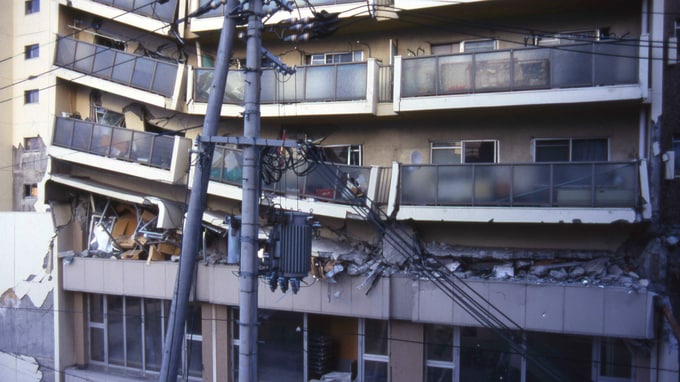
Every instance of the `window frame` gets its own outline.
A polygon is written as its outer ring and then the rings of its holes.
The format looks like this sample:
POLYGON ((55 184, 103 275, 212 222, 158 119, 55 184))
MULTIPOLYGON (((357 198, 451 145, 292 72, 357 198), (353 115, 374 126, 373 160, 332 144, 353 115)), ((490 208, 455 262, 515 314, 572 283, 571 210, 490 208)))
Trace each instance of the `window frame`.
POLYGON ((600 382, 631 382, 635 380, 636 370, 637 366, 635 361, 636 359, 632 353, 628 351, 630 362, 630 377, 619 377, 602 375, 602 348, 606 341, 612 341, 621 340, 621 339, 610 337, 593 337, 592 363, 593 371, 592 380, 600 382))
POLYGON ((532 155, 534 163, 548 163, 552 162, 565 163, 594 162, 607 162, 611 160, 611 143, 609 138, 603 137, 582 137, 576 138, 571 137, 567 138, 534 138, 532 141, 532 155), (573 159, 574 153, 574 141, 598 141, 601 140, 605 141, 606 147, 606 159, 597 161, 586 160, 586 161, 573 159), (538 155, 537 151, 539 142, 547 142, 550 141, 568 141, 568 153, 569 157, 567 160, 549 161, 541 161, 537 160, 538 155))
POLYGON ((24 103, 25 105, 32 104, 38 104, 39 102, 39 89, 29 89, 24 91, 24 103))
POLYGON ((460 357, 460 326, 449 326, 441 324, 427 324, 423 326, 423 337, 425 341, 425 347, 423 351, 424 358, 423 373, 424 371, 423 381, 428 382, 427 375, 428 377, 428 368, 446 369, 451 370, 452 380, 451 382, 459 381, 460 357), (451 353, 452 358, 450 361, 436 360, 431 360, 428 353, 428 347, 427 345, 431 339, 428 336, 428 327, 437 327, 435 326, 448 327, 452 328, 451 348, 452 346, 451 353))
POLYGON ((500 144, 499 140, 493 139, 466 139, 462 140, 440 141, 430 141, 430 164, 451 164, 449 163, 437 163, 433 162, 434 155, 433 155, 436 150, 458 150, 460 153, 460 162, 452 164, 463 164, 486 163, 499 163, 499 148, 500 144), (470 162, 467 160, 466 149, 466 145, 472 143, 483 143, 485 142, 491 142, 494 144, 493 157, 493 161, 489 162, 470 162), (441 144, 442 146, 435 147, 436 144, 441 144))
POLYGON ((38 58, 39 57, 40 45, 37 43, 34 44, 24 45, 24 56, 25 60, 29 60, 38 58))
POLYGON ((26 0, 25 3, 25 15, 28 15, 40 12, 40 0, 26 0))
POLYGON ((347 165, 362 166, 363 160, 363 144, 333 144, 329 145, 322 145, 318 147, 325 153, 325 149, 343 148, 347 148, 347 157, 345 162, 337 162, 338 164, 343 165, 347 165))
POLYGON ((336 52, 330 52, 318 53, 310 54, 305 57, 305 61, 306 65, 314 66, 315 65, 326 65, 343 63, 360 62, 364 61, 363 50, 352 50, 354 51, 336 52), (336 58, 344 56, 345 55, 350 55, 351 61, 335 61, 336 58))
POLYGON ((390 329, 390 321, 384 321, 386 325, 387 338, 385 339, 387 343, 386 346, 386 354, 382 354, 366 353, 366 321, 382 321, 384 320, 370 319, 363 318, 358 320, 358 333, 359 331, 358 340, 358 356, 359 360, 358 371, 359 380, 365 380, 366 365, 365 367, 365 361, 381 363, 385 363, 387 367, 387 381, 391 380, 390 371, 390 343, 389 339, 390 329))
POLYGON ((474 39, 472 40, 465 40, 461 41, 459 49, 460 53, 476 53, 491 52, 499 49, 499 45, 498 40, 494 39, 474 39), (483 45, 489 43, 493 44, 490 50, 483 45), (478 43, 480 46, 475 47, 478 43))

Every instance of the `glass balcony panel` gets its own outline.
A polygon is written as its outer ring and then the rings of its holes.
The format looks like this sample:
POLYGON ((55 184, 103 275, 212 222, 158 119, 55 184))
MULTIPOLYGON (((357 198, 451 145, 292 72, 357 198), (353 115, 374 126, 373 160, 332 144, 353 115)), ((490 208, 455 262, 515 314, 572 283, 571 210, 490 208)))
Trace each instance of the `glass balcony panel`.
POLYGON ((132 148, 130 158, 134 161, 147 164, 150 163, 151 152, 153 136, 149 134, 137 131, 133 132, 132 148))
POLYGON ((245 88, 245 72, 243 71, 230 70, 228 74, 223 102, 230 104, 243 104, 244 100, 245 88))
POLYGON ((155 135, 153 141, 153 145, 151 159, 151 165, 157 167, 164 169, 170 169, 172 159, 174 143, 174 137, 161 135, 155 135))
POLYGON ((153 83, 152 86, 152 90, 162 95, 168 96, 172 96, 174 89, 175 79, 177 75, 177 66, 161 62, 157 62, 156 65, 153 83))
POLYGON ((343 190, 341 184, 344 184, 340 181, 343 179, 341 172, 336 167, 325 165, 317 165, 313 171, 306 176, 304 194, 313 198, 326 199, 326 200, 331 199, 340 198, 343 190))
POLYGON ((339 173, 338 189, 336 192, 335 199, 340 202, 356 203, 366 195, 370 173, 370 169, 368 168, 356 166, 337 166, 339 173))
POLYGON ((111 149, 110 155, 119 159, 125 160, 129 159, 130 152, 130 148, 133 137, 133 131, 128 129, 122 128, 117 128, 113 130, 111 149))
POLYGON ((215 147, 214 152, 212 158, 211 168, 210 179, 215 181, 222 182, 222 177, 224 166, 224 161, 225 153, 227 149, 223 147, 215 147))
POLYGON ((424 58, 416 58, 406 59, 402 61, 402 96, 408 97, 436 95, 436 80, 437 76, 436 69, 436 57, 428 57, 424 58))
POLYGON ((174 21, 175 17, 175 13, 177 6, 177 0, 169 0, 167 3, 161 4, 157 2, 154 6, 154 12, 155 18, 163 21, 170 22, 174 21))
POLYGON ((158 0, 134 0, 134 12, 141 15, 151 17, 154 15, 153 5, 158 0))
MULTIPOLYGON (((200 18, 215 17, 220 17, 224 15, 224 6, 220 6, 215 9, 213 9, 202 15, 198 17, 200 18)), ((202 6, 206 4, 211 2, 211 0, 200 0, 199 4, 202 6)))
POLYGON ((505 205, 510 204, 510 193, 512 174, 512 166, 502 165, 487 165, 483 166, 475 166, 474 200, 477 205, 481 204, 488 205, 505 205))
POLYGON ((450 56, 441 56, 438 58, 439 78, 439 87, 438 94, 449 94, 466 93, 472 91, 472 72, 473 68, 472 55, 454 55, 450 56))
POLYGON ((95 76, 108 79, 111 78, 111 74, 114 67, 115 51, 110 48, 101 46, 96 46, 96 54, 94 58, 93 73, 95 76))
POLYGON ((592 63, 593 57, 591 44, 577 45, 560 46, 551 50, 551 61, 552 83, 553 87, 566 87, 591 86, 592 82, 592 63))
POLYGON ((53 138, 53 144, 57 146, 70 147, 74 130, 74 120, 66 119, 62 118, 58 118, 57 121, 53 138))
POLYGON ((273 70, 264 70, 261 77, 261 90, 260 97, 262 103, 276 103, 277 99, 278 79, 281 75, 273 70))
POLYGON ((122 52, 116 52, 116 56, 112 76, 113 80, 123 84, 128 84, 131 82, 132 74, 134 67, 135 60, 135 56, 133 55, 122 52))
POLYGON ((542 206, 549 205, 551 200, 550 196, 551 189, 550 185, 551 179, 551 169, 550 165, 531 164, 529 165, 516 165, 513 170, 512 179, 512 183, 513 205, 542 206))
POLYGON ((593 164, 553 164, 553 189, 555 190, 554 201, 557 205, 568 206, 591 206, 593 199, 593 179, 592 174, 593 168, 593 164))
POLYGON ((75 54, 77 42, 72 39, 60 37, 58 40, 58 45, 56 57, 56 64, 61 66, 68 67, 72 67, 74 63, 75 59, 75 54))
POLYGON ((154 74, 155 62, 149 59, 141 57, 137 57, 135 63, 132 79, 132 85, 139 88, 144 89, 151 89, 151 82, 154 74))
POLYGON ((401 173, 401 203, 407 205, 431 205, 436 204, 437 200, 437 166, 403 166, 401 173), (429 187, 423 187, 423 185, 433 185, 429 187))
POLYGON ((367 64, 352 64, 350 65, 337 65, 337 78, 338 82, 337 87, 337 100, 351 100, 366 99, 367 80, 367 64))
POLYGON ((473 166, 447 165, 437 166, 437 179, 436 183, 426 183, 424 182, 419 184, 419 188, 427 188, 431 184, 436 184, 437 200, 436 204, 441 205, 461 204, 465 205, 469 205, 473 204, 473 166))
POLYGON ((474 82, 476 91, 505 91, 510 90, 510 84, 512 69, 510 57, 510 51, 503 52, 479 53, 475 54, 475 80, 474 82))
POLYGON ((528 49, 513 51, 513 61, 514 63, 512 88, 516 90, 529 89, 544 89, 550 87, 550 58, 548 49, 528 49))
POLYGON ((194 101, 196 102, 207 103, 212 82, 213 74, 213 69, 194 68, 194 101))
POLYGON ((302 102, 304 99, 305 82, 304 81, 307 71, 305 67, 296 68, 296 73, 289 77, 285 77, 283 81, 279 81, 278 85, 277 98, 277 103, 285 103, 302 102))
POLYGON ((638 45, 633 41, 623 41, 615 43, 599 43, 594 45, 594 53, 595 85, 607 85, 636 83, 638 80, 638 45))
POLYGON ((637 185, 637 163, 604 163, 595 165, 595 207, 630 207, 636 205, 637 185))
POLYGON ((315 66, 306 68, 305 89, 305 101, 316 101, 335 100, 336 94, 336 66, 330 65, 332 66, 315 66))
POLYGON ((134 0, 113 0, 113 6, 120 9, 129 10, 134 9, 134 0))
POLYGON ((76 150, 85 152, 89 152, 91 143, 92 135, 92 124, 87 122, 81 121, 75 121, 73 141, 71 147, 76 150))
POLYGON ((96 2, 107 5, 113 5, 114 1, 115 0, 95 0, 96 2))
POLYGON ((107 156, 111 145, 112 135, 112 128, 108 126, 100 125, 94 125, 91 152, 98 155, 107 156))
POLYGON ((91 72, 93 64, 95 52, 94 45, 83 43, 78 43, 76 47, 76 52, 74 66, 75 69, 84 72, 91 72))

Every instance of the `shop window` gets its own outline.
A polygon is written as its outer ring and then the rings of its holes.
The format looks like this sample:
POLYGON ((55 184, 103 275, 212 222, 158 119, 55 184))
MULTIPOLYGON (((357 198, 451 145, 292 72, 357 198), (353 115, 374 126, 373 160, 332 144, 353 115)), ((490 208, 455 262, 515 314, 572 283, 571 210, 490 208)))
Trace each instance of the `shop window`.
POLYGON ((497 151, 498 143, 494 140, 465 140, 461 141, 431 142, 431 164, 448 164, 471 163, 497 163, 497 151))
POLYGON ((26 15, 36 13, 40 11, 40 0, 28 0, 26 1, 25 2, 25 13, 26 15))
POLYGON ((456 362, 455 339, 454 332, 458 330, 450 326, 438 325, 425 325, 425 382, 449 382, 454 381, 454 374, 456 362))
POLYGON ((39 44, 31 44, 25 46, 25 59, 29 59, 38 58, 39 56, 39 44))
POLYGON ((632 381, 634 365, 632 363, 633 357, 624 340, 615 338, 597 338, 594 342, 594 361, 598 370, 598 381, 603 382, 617 382, 632 381))
POLYGON ((566 138, 564 139, 536 139, 534 142, 534 154, 535 162, 573 162, 596 161, 607 161, 609 158, 609 143, 607 138, 588 138, 582 139, 566 138))
POLYGON ((519 382, 521 378, 521 365, 523 361, 521 355, 513 350, 508 342, 499 336, 492 329, 467 327, 461 329, 460 350, 460 381, 498 381, 519 382))
POLYGON ((24 103, 27 104, 31 104, 38 103, 39 101, 39 89, 32 89, 30 90, 26 90, 24 93, 24 103))
POLYGON ((359 366, 360 380, 367 382, 385 382, 389 380, 388 374, 389 368, 389 349, 388 334, 389 325, 388 321, 367 319, 359 320, 359 344, 360 362, 359 366))
POLYGON ((557 378, 561 380, 570 381, 591 381, 592 351, 592 339, 588 337, 566 335, 547 333, 532 333, 527 333, 527 349, 529 357, 526 363, 526 382, 540 382, 557 378), (549 372, 552 376, 545 374, 549 372))

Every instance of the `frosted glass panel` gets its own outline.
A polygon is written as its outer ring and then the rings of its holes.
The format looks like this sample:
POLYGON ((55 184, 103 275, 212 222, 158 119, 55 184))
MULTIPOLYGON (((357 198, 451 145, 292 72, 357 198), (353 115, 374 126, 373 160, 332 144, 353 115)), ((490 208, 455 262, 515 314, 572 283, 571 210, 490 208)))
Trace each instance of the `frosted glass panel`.
POLYGON ((317 67, 308 67, 306 73, 307 75, 305 79, 306 85, 305 87, 306 91, 306 100, 332 100, 335 96, 335 84, 336 80, 335 73, 335 66, 319 66, 317 67))
POLYGON ((349 100, 362 99, 366 97, 366 86, 367 76, 366 71, 367 67, 366 64, 358 64, 354 65, 340 65, 337 67, 338 77, 338 83, 337 100, 349 100))

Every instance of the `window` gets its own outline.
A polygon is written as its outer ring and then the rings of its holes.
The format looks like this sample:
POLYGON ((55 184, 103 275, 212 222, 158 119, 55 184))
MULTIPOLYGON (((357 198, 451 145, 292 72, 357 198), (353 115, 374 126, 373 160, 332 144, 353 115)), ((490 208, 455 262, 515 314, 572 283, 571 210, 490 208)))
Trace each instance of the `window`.
POLYGON ((23 197, 26 198, 37 198, 38 194, 38 188, 37 184, 24 184, 23 187, 23 197))
POLYGON ((388 326, 388 321, 365 319, 359 320, 359 345, 360 363, 359 368, 360 380, 367 382, 388 382, 389 358, 388 326))
POLYGON ((25 59, 31 59, 39 57, 39 44, 32 44, 30 45, 26 45, 25 48, 25 59))
POLYGON ((355 165, 360 166, 362 162, 362 145, 329 145, 320 147, 323 162, 324 161, 340 164, 355 165))
POLYGON ((674 172, 676 177, 680 177, 680 161, 680 148, 680 134, 677 134, 673 136, 672 143, 672 148, 675 154, 675 160, 677 164, 675 164, 675 168, 674 172))
POLYGON ((431 142, 431 163, 435 164, 481 163, 497 163, 497 141, 493 140, 465 140, 461 141, 431 142))
POLYGON ((521 378, 522 356, 513 350, 507 342, 490 329, 466 327, 460 329, 461 334, 460 343, 460 381, 498 381, 519 382, 521 378))
POLYGON ((623 340, 615 338, 598 338, 593 341, 594 362, 598 371, 598 381, 615 382, 631 381, 634 373, 633 356, 623 340))
POLYGON ((26 90, 24 93, 24 100, 25 104, 39 103, 39 90, 37 89, 32 89, 30 90, 26 90))
POLYGON ((25 3, 25 13, 26 15, 39 12, 40 10, 40 0, 27 0, 25 3))
POLYGON ((609 158, 609 143, 607 138, 586 138, 584 139, 536 139, 534 143, 535 149, 534 158, 536 162, 572 162, 595 161, 607 161, 609 158))
POLYGON ((460 47, 460 52, 463 53, 485 52, 492 51, 497 49, 497 40, 473 40, 471 41, 465 41, 461 42, 460 47))
POLYGON ((595 30, 573 31, 567 32, 563 32, 536 36, 534 39, 534 44, 541 46, 550 46, 579 43, 596 41, 608 38, 610 33, 609 28, 602 28, 595 30))
POLYGON ((457 53, 457 51, 453 49, 458 47, 458 43, 446 43, 444 44, 431 44, 431 53, 434 55, 444 55, 448 54, 457 53))
POLYGON ((438 325, 425 325, 425 382, 434 382, 445 381, 450 382, 454 380, 454 372, 456 368, 456 349, 455 342, 454 331, 458 330, 450 326, 438 325))
POLYGON ((40 150, 42 146, 42 141, 40 137, 26 137, 28 138, 24 138, 24 149, 27 151, 33 151, 40 150))
POLYGON ((317 65, 330 64, 350 62, 358 62, 363 61, 363 51, 351 51, 353 52, 331 53, 324 53, 308 55, 305 58, 307 65, 317 65))
POLYGON ((125 127, 125 118, 124 114, 112 111, 102 107, 97 106, 93 106, 93 116, 96 123, 108 125, 108 126, 125 127))
MULTIPOLYGON (((163 352, 163 344, 169 315, 170 301, 126 296, 100 295, 92 294, 87 296, 87 352, 90 363, 109 367, 113 366, 144 371, 159 372, 161 367, 163 352)), ((184 377, 187 373, 192 376, 201 376, 202 362, 200 328, 201 323, 200 308, 191 307, 187 321, 180 374, 184 377)))

